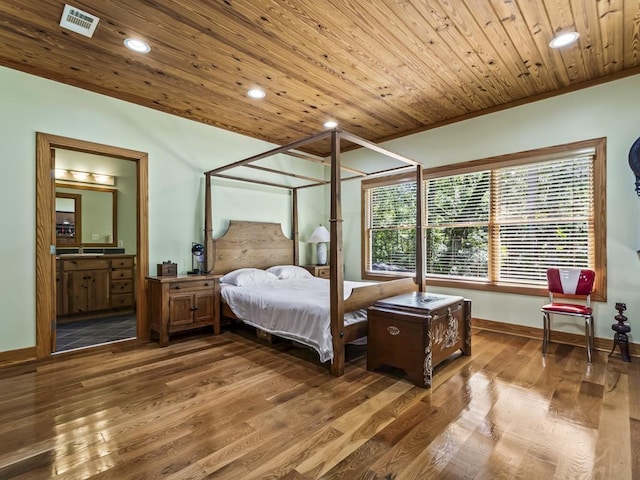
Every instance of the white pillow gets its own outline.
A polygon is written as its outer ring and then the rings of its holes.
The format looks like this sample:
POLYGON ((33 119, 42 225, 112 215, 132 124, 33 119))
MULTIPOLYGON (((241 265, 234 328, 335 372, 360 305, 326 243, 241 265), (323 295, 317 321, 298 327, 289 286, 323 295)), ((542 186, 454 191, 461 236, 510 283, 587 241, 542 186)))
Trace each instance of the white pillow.
POLYGON ((253 268, 241 268, 225 274, 220 280, 220 282, 240 286, 254 285, 261 284, 270 283, 277 280, 277 276, 264 270, 253 268))
POLYGON ((280 279, 305 278, 313 277, 313 275, 307 270, 301 267, 293 265, 281 265, 277 266, 273 266, 265 270, 275 275, 280 279))

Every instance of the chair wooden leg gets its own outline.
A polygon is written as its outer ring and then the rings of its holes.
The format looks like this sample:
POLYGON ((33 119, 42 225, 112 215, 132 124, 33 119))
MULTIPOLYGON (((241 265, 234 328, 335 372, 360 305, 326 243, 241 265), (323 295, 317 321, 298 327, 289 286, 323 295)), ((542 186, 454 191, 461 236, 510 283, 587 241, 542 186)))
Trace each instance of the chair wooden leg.
POLYGON ((545 312, 543 314, 543 332, 542 353, 546 355, 548 344, 550 341, 550 317, 549 313, 545 312))

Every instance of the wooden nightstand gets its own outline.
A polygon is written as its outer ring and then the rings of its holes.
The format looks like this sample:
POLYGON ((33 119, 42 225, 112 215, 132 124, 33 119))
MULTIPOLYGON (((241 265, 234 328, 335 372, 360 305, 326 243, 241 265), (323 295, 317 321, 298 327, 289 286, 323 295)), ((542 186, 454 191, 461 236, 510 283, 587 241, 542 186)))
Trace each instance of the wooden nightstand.
POLYGON ((330 267, 327 265, 302 265, 302 267, 309 271, 313 275, 320 278, 329 279, 330 277, 330 267))
POLYGON ((174 276, 148 277, 150 329, 158 333, 160 345, 164 346, 168 345, 170 333, 189 330, 209 325, 213 326, 214 334, 220 334, 220 314, 219 275, 191 275, 189 276, 174 276))

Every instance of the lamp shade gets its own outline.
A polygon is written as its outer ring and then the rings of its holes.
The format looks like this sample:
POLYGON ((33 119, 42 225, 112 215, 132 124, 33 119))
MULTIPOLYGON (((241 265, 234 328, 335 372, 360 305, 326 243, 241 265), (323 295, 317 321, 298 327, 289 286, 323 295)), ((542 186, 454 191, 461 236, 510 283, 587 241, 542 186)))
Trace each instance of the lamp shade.
POLYGON ((328 230, 324 226, 320 225, 315 229, 307 241, 310 243, 315 243, 330 242, 330 234, 328 230))

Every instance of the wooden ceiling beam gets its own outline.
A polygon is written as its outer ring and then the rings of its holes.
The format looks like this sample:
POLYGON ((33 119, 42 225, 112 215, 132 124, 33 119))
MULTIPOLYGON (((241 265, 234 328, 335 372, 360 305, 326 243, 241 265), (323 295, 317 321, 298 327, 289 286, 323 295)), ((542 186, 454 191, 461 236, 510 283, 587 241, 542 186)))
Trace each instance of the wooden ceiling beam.
POLYGON ((270 168, 256 165, 246 164, 244 167, 253 169, 265 172, 270 173, 287 176, 303 180, 311 181, 315 183, 319 183, 325 181, 325 179, 321 179, 304 175, 298 174, 291 172, 280 170, 270 168))

